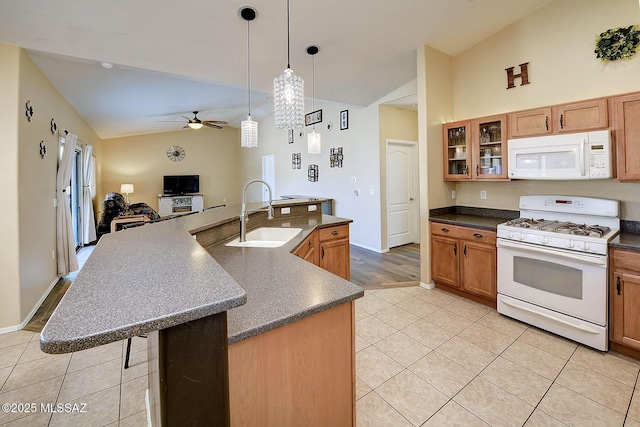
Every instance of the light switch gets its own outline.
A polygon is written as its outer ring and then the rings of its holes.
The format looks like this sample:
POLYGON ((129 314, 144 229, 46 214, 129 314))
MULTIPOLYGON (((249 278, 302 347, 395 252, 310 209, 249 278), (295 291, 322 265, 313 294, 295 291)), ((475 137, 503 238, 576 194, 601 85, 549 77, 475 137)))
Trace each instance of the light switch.
POLYGON ((376 191, 373 187, 371 190, 370 188, 370 194, 371 196, 375 196, 376 195, 376 191))

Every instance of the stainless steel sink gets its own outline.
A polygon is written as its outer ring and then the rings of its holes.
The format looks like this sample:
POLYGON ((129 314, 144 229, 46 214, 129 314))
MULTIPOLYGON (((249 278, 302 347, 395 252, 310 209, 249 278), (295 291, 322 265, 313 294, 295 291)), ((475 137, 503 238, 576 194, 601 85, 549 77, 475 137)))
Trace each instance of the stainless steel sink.
POLYGON ((226 244, 226 246, 245 247, 252 247, 273 248, 282 246, 300 233, 303 230, 300 228, 286 228, 262 227, 246 233, 246 242, 240 242, 238 238, 226 244))

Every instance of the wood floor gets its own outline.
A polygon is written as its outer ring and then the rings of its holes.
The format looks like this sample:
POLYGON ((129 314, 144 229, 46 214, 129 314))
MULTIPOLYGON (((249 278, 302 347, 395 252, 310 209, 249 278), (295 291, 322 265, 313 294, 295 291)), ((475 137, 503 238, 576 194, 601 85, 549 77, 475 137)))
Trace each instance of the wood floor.
POLYGON ((419 284, 420 278, 420 246, 415 243, 393 248, 388 253, 378 253, 352 245, 350 246, 351 254, 351 281, 367 290, 406 286, 415 286, 419 284))
MULTIPOLYGON (((367 290, 406 286, 416 286, 420 281, 419 262, 419 244, 410 244, 391 249, 389 252, 383 254, 360 248, 354 245, 350 245, 351 257, 351 281, 367 290)), ((23 330, 34 332, 40 332, 76 276, 77 271, 61 278, 52 290, 36 313, 23 330)), ((88 246, 78 252, 78 264, 83 265, 95 246, 88 246)))

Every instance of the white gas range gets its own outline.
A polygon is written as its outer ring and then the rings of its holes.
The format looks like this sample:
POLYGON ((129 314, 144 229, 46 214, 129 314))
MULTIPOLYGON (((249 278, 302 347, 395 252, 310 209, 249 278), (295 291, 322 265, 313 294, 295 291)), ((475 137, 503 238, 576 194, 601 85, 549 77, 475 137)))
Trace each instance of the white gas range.
POLYGON ((538 195, 520 197, 520 217, 497 226, 498 268, 498 312, 604 351, 608 350, 608 242, 619 233, 619 201, 573 196, 538 195))

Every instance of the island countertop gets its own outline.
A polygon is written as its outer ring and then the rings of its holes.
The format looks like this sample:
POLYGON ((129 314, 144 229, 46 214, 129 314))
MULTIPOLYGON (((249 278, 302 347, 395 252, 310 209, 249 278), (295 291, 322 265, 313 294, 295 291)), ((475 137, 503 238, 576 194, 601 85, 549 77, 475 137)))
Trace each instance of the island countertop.
POLYGON ((282 247, 273 249, 230 247, 220 244, 204 249, 195 239, 198 233, 236 221, 241 207, 237 205, 203 212, 103 236, 41 333, 41 349, 50 353, 63 353, 85 349, 198 319, 227 310, 229 343, 236 342, 362 296, 361 288, 289 253, 315 228, 352 222, 345 219, 322 215, 312 217, 271 220, 261 226, 284 226, 301 227, 303 231, 282 247))

